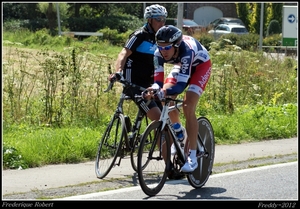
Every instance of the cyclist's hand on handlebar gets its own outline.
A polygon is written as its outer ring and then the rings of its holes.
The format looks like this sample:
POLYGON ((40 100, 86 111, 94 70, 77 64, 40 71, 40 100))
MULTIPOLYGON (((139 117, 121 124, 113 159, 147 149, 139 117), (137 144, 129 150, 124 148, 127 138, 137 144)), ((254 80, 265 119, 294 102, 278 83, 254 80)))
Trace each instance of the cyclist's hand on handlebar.
POLYGON ((155 98, 159 99, 160 101, 165 98, 166 94, 165 90, 163 89, 161 89, 154 94, 155 98))
POLYGON ((144 91, 143 91, 141 95, 144 99, 149 100, 152 98, 152 94, 151 89, 148 88, 144 91))
POLYGON ((116 78, 115 79, 115 74, 111 74, 108 76, 108 80, 111 81, 115 80, 116 78))
POLYGON ((123 79, 123 75, 122 72, 117 72, 113 74, 111 74, 109 75, 108 80, 112 82, 116 80, 122 80, 123 79))
POLYGON ((166 94, 166 90, 162 88, 160 88, 160 86, 156 83, 154 83, 151 87, 153 91, 154 95, 153 93, 155 99, 157 99, 161 100, 165 98, 166 94))
POLYGON ((148 100, 152 98, 161 100, 165 97, 166 93, 165 90, 160 88, 159 85, 155 84, 151 85, 153 86, 147 88, 147 90, 142 93, 143 97, 148 100))

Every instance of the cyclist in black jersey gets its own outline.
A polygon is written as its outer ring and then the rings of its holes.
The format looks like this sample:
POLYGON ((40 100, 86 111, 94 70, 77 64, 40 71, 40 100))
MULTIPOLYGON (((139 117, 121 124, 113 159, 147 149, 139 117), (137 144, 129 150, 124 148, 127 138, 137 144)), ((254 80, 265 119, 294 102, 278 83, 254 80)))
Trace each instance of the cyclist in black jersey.
MULTIPOLYGON (((117 73, 123 78, 135 84, 146 88, 152 85, 154 81, 154 71, 153 56, 156 49, 155 36, 156 31, 165 24, 167 13, 166 9, 162 5, 155 4, 145 8, 144 18, 147 19, 147 23, 140 28, 136 30, 130 35, 123 48, 119 54, 117 59, 115 68, 117 73)), ((149 103, 147 100, 141 100, 136 102, 139 108, 146 113, 148 117, 152 120, 159 120, 161 104, 153 101, 149 103)), ((141 95, 141 93, 139 90, 131 88, 132 89, 124 89, 123 92, 133 98, 135 94, 141 95)), ((115 74, 109 75, 109 80, 116 75, 115 74)))

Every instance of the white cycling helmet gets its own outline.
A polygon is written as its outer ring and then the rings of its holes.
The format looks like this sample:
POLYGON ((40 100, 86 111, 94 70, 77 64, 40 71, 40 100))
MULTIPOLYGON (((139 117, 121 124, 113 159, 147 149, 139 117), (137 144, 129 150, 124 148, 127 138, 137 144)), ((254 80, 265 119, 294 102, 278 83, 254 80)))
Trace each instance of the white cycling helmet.
POLYGON ((167 17, 167 13, 168 15, 166 8, 160 5, 156 4, 154 5, 152 5, 145 8, 144 18, 147 19, 156 17, 160 16, 167 17))

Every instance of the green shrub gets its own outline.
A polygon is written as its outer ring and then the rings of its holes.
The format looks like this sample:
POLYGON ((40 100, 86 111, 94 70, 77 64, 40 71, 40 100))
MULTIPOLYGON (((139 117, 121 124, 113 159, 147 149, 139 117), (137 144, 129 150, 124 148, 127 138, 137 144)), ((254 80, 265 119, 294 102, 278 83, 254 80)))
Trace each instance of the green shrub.
POLYGON ((100 30, 99 32, 103 33, 103 37, 101 39, 105 41, 107 41, 114 45, 121 46, 123 46, 126 41, 128 38, 128 36, 133 32, 130 30, 126 31, 128 32, 123 33, 119 33, 117 29, 111 29, 107 27, 105 28, 100 30))
POLYGON ((210 50, 210 46, 211 42, 215 41, 214 40, 214 38, 211 34, 205 33, 199 33, 199 35, 195 34, 194 37, 198 39, 206 49, 210 50))
POLYGON ((20 30, 22 29, 21 22, 20 20, 12 20, 8 21, 4 21, 3 24, 3 31, 11 31, 11 32, 20 30))
MULTIPOLYGON (((259 36, 260 35, 254 34, 247 34, 239 35, 232 33, 228 34, 225 34, 220 37, 217 41, 222 43, 222 39, 230 40, 231 45, 235 45, 240 47, 241 49, 246 50, 251 50, 251 52, 254 48, 256 50, 258 46, 259 36)), ((223 48, 226 46, 221 44, 221 48, 223 48)))
POLYGON ((20 153, 15 147, 8 145, 4 142, 3 145, 2 153, 3 159, 3 167, 7 169, 7 168, 12 169, 23 169, 28 168, 28 166, 24 160, 23 161, 22 156, 20 153))
POLYGON ((272 34, 274 35, 267 36, 267 37, 263 39, 263 45, 266 46, 280 46, 281 44, 282 37, 281 34, 272 34))
POLYGON ((250 34, 246 34, 238 36, 237 41, 236 39, 235 45, 237 45, 243 49, 243 50, 256 51, 258 47, 259 39, 259 35, 257 34, 248 33, 250 34))
POLYGON ((267 28, 267 32, 266 36, 270 36, 276 34, 280 34, 282 31, 279 23, 278 20, 271 20, 267 28))
POLYGON ((143 20, 137 18, 137 17, 129 15, 123 14, 122 15, 106 17, 99 17, 90 19, 86 18, 70 18, 67 20, 67 24, 68 25, 64 26, 70 29, 70 31, 74 31, 91 32, 98 31, 105 28, 109 28, 112 30, 117 30, 119 34, 120 33, 123 33, 129 30, 134 30, 137 28, 141 27, 143 24, 143 20))

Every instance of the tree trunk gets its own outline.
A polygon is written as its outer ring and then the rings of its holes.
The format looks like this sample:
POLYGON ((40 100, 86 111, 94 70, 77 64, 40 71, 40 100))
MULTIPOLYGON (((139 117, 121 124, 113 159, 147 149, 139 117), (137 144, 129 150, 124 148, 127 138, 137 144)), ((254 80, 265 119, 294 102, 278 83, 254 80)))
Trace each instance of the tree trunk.
POLYGON ((54 34, 54 31, 56 27, 56 13, 53 9, 53 3, 49 3, 48 10, 47 8, 46 16, 48 20, 48 23, 51 34, 54 34))

